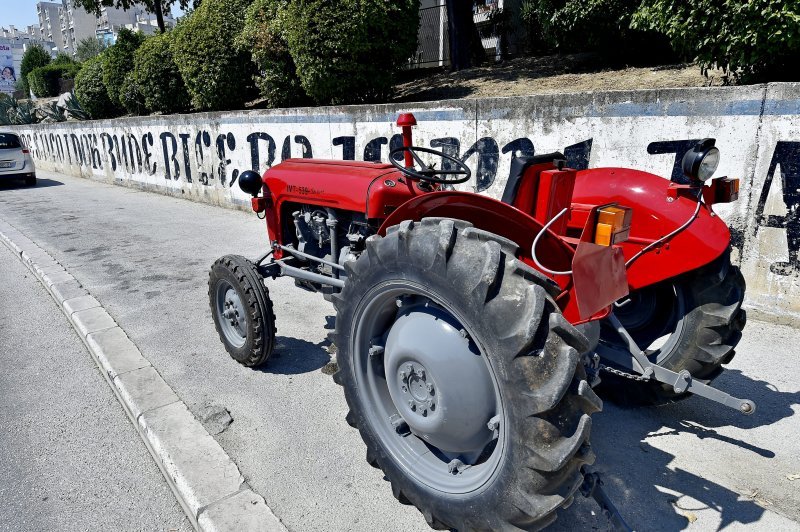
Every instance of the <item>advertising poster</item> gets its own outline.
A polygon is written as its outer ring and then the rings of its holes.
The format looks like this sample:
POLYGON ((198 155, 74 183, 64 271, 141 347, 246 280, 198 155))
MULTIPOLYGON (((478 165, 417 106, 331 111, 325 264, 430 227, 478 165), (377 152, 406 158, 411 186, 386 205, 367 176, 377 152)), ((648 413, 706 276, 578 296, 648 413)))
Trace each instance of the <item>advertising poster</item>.
POLYGON ((11 94, 14 92, 16 84, 17 69, 14 60, 14 55, 11 46, 4 44, 0 44, 0 67, 2 70, 0 73, 0 93, 11 94))

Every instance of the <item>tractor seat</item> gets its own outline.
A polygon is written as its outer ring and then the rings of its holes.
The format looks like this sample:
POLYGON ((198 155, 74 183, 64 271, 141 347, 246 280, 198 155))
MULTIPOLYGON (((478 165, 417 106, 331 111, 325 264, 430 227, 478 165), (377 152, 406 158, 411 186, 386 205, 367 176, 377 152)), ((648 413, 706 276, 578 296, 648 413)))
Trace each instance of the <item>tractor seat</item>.
POLYGON ((510 205, 514 205, 525 175, 529 170, 533 173, 538 175, 541 171, 555 168, 554 160, 566 158, 561 152, 554 152, 532 156, 521 156, 512 158, 511 163, 509 177, 503 193, 501 201, 510 205), (541 168, 532 168, 537 166, 541 168))

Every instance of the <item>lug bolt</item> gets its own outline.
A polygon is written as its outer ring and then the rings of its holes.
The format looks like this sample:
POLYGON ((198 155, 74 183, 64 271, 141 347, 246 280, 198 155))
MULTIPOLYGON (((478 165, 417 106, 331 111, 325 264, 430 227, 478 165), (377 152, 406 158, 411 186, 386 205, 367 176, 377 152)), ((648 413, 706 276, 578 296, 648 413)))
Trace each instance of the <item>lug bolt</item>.
POLYGON ((384 352, 384 348, 381 346, 374 346, 369 349, 368 353, 370 357, 376 357, 382 355, 384 352))
POLYGON ((420 370, 419 372, 418 370, 418 375, 420 379, 424 380, 426 375, 424 370, 420 370))
POLYGON ((748 403, 742 403, 740 407, 740 410, 744 413, 749 413, 752 409, 751 405, 748 403))
POLYGON ((428 383, 427 386, 427 390, 429 393, 433 393, 434 389, 434 388, 432 383, 428 383))
POLYGON ((459 459, 455 459, 448 463, 448 472, 452 474, 458 473, 464 467, 464 463, 460 460, 459 459))
POLYGON ((408 390, 406 386, 404 384, 402 387, 401 385, 401 389, 403 392, 407 392, 408 390))
POLYGON ((417 407, 414 401, 413 400, 409 400, 408 403, 412 411, 416 411, 417 407))

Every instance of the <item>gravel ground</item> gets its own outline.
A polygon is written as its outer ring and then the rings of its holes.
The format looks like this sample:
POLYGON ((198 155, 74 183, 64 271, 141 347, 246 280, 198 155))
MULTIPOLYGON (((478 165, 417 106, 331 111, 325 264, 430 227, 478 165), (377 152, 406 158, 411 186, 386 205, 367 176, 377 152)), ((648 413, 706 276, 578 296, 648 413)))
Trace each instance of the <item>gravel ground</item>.
POLYGON ((39 282, 5 246, 0 245, 0 269, 3 273, 0 285, 0 357, 3 367, 0 380, 0 530, 13 532, 59 530, 188 531, 192 528, 157 467, 82 343, 63 314, 39 282))
MULTIPOLYGON (((319 296, 296 289, 288 278, 268 282, 278 318, 278 354, 261 370, 248 370, 231 361, 217 338, 208 309, 206 287, 208 266, 226 252, 256 257, 266 245, 265 226, 254 215, 41 171, 42 188, 0 187, 0 216, 50 252, 96 296, 196 415, 208 404, 226 407, 235 421, 216 437, 252 485, 290 530, 410 531, 428 529, 417 510, 396 503, 380 472, 366 465, 362 440, 343 420, 346 408, 340 389, 320 369, 330 360, 325 339, 334 309, 319 296)), ((800 530, 800 481, 787 477, 800 472, 800 428, 795 417, 800 399, 796 350, 800 333, 795 329, 751 321, 730 370, 717 381, 722 388, 757 401, 760 410, 749 418, 697 398, 659 409, 622 410, 609 404, 594 420, 592 440, 609 494, 632 525, 638 530, 712 530, 727 529, 800 530)), ((606 529, 592 502, 579 500, 555 524, 557 530, 606 529)))

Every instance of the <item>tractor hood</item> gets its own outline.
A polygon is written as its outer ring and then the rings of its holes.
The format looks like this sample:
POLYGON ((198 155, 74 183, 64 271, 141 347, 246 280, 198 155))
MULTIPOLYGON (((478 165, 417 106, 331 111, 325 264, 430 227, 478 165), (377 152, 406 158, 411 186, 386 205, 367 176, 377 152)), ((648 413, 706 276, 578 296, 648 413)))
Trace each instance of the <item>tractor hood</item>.
POLYGON ((311 159, 288 159, 267 171, 263 178, 278 209, 283 202, 289 201, 293 203, 309 203, 365 213, 368 218, 385 218, 391 211, 386 212, 387 208, 397 207, 419 192, 395 167, 388 163, 311 159))

